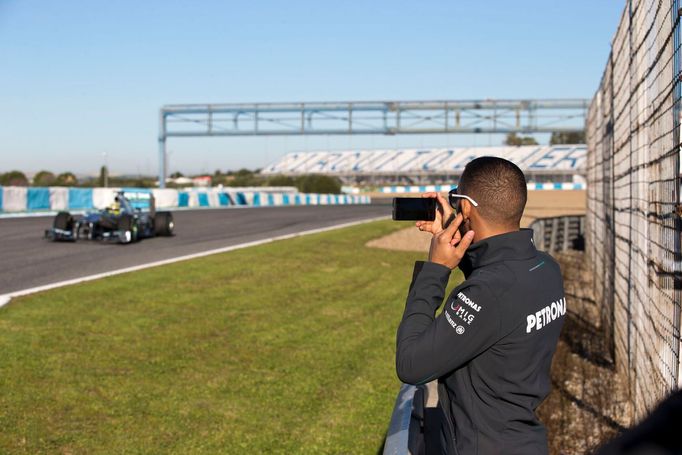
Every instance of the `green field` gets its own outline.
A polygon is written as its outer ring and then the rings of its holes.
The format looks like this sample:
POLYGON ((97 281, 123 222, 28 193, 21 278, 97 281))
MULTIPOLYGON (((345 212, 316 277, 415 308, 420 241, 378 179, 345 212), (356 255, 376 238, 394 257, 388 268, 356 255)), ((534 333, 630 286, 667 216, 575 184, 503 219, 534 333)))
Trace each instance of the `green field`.
POLYGON ((414 260, 424 255, 367 248, 365 242, 400 228, 405 224, 383 221, 264 245, 45 292, 15 300, 0 310, 0 453, 375 453, 381 447, 399 386, 394 369, 395 331, 400 319, 414 260))

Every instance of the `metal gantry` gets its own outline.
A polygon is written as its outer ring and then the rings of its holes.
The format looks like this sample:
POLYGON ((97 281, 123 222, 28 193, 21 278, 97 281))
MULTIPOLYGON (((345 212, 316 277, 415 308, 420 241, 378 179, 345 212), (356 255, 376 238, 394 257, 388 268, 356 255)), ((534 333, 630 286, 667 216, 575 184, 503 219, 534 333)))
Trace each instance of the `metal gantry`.
POLYGON ((166 105, 161 108, 159 122, 159 175, 161 188, 165 186, 166 168, 166 142, 169 137, 244 136, 333 135, 369 135, 481 133, 542 133, 583 131, 589 99, 548 99, 544 100, 399 101, 351 102, 204 104, 166 105))

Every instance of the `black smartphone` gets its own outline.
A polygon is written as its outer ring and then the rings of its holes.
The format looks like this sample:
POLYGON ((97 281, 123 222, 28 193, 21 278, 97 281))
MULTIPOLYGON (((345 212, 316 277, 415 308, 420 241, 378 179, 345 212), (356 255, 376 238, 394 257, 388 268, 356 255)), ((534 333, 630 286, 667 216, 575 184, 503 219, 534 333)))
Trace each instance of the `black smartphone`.
POLYGON ((435 220, 436 208, 437 202, 435 198, 393 198, 393 207, 392 220, 431 221, 435 220))

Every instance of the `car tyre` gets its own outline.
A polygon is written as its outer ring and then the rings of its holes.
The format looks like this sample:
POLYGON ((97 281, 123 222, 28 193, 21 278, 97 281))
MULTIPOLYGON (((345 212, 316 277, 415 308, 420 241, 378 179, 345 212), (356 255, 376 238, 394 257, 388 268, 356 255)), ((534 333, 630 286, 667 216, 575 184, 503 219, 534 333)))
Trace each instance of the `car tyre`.
POLYGON ((156 212, 154 219, 154 229, 155 235, 160 236, 172 236, 173 234, 174 224, 173 217, 171 212, 156 212))
POLYGON ((134 217, 129 214, 125 213, 120 216, 118 223, 118 230, 123 231, 130 232, 129 241, 124 243, 131 243, 137 241, 137 223, 134 217))
POLYGON ((65 211, 60 211, 55 217, 53 224, 53 228, 68 231, 73 230, 74 220, 70 213, 65 211))

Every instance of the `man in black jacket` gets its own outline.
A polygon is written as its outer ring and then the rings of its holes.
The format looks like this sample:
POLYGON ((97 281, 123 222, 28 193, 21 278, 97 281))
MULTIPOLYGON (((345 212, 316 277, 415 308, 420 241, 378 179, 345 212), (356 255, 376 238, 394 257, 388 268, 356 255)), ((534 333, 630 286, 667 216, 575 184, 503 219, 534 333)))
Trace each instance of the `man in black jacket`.
POLYGON ((456 192, 451 192, 447 201, 437 193, 423 194, 437 199, 439 208, 435 222, 416 222, 419 229, 433 234, 428 261, 416 263, 403 317, 398 329, 396 362, 398 377, 407 384, 424 384, 437 378, 439 402, 445 416, 445 424, 441 430, 443 451, 460 455, 481 454, 544 454, 548 452, 546 431, 534 412, 550 391, 550 365, 558 340, 566 309, 562 278, 558 264, 547 254, 537 251, 532 241, 532 231, 519 228, 527 197, 526 181, 521 170, 511 162, 500 158, 484 157, 473 160, 466 166, 456 192), (441 314, 435 315, 442 303, 451 270, 459 266, 466 279, 446 298, 441 314))

